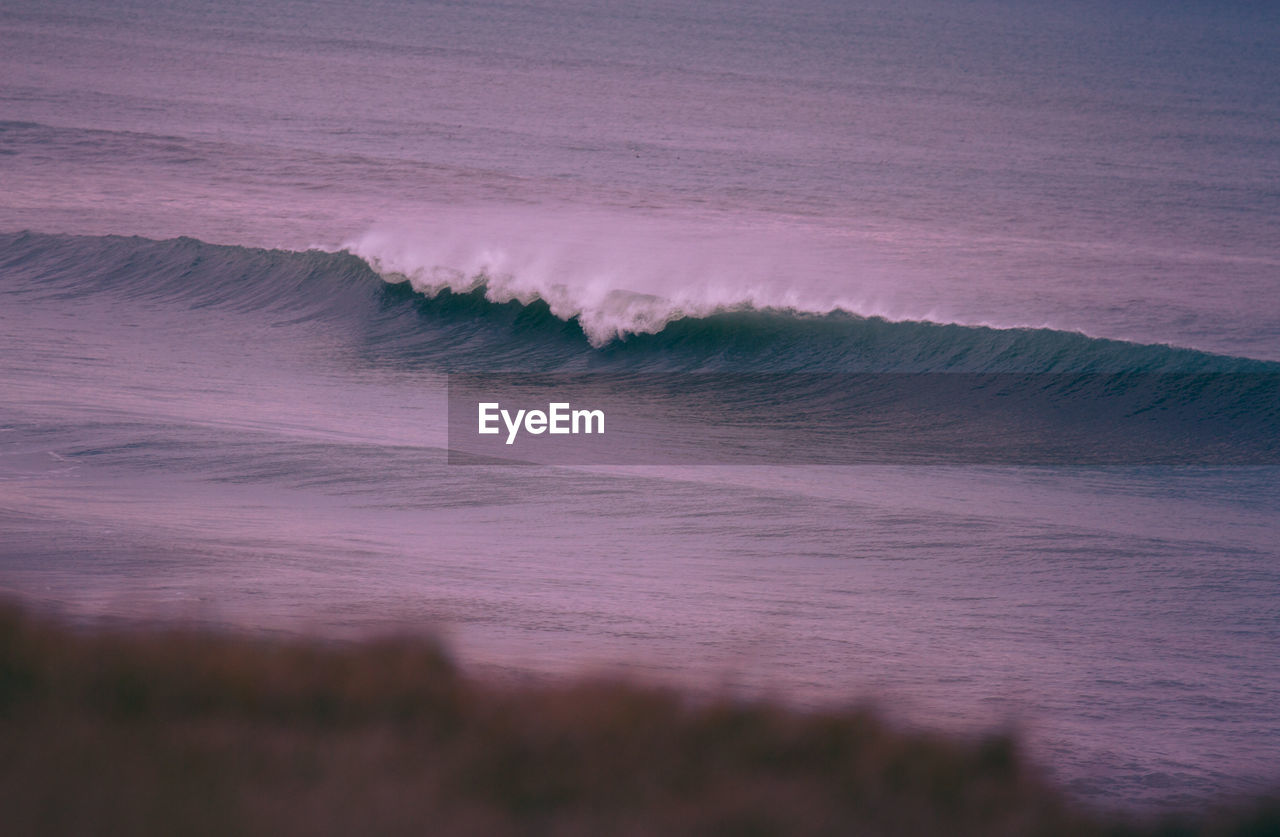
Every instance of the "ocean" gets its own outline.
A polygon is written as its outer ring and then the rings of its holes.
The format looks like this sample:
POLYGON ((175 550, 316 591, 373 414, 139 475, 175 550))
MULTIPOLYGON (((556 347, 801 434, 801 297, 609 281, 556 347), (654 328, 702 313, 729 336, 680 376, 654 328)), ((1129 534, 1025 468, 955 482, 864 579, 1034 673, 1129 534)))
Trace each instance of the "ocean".
POLYGON ((408 627, 440 633, 463 665, 499 677, 555 677, 605 671, 676 686, 816 706, 871 701, 901 724, 958 733, 1011 728, 1035 763, 1089 805, 1161 812, 1275 786, 1280 755, 1280 11, 1271 3, 902 0, 898 2, 579 0, 158 3, 8 0, 0 9, 0 589, 78 620, 181 620, 224 628, 343 637, 408 627), (583 457, 490 447, 467 455, 476 386, 553 401, 582 383, 607 403, 606 447, 583 457))

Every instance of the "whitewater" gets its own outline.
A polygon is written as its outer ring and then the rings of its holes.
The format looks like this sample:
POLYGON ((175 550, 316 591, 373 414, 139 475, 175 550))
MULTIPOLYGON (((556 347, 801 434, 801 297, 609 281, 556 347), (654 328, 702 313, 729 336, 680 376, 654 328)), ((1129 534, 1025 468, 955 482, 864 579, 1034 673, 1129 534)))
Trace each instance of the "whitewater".
POLYGON ((876 701, 900 723, 951 732, 1013 728, 1037 763, 1080 798, 1105 807, 1166 810, 1274 785, 1280 747, 1280 484, 1276 463, 1280 372, 1280 19, 1253 4, 948 3, 581 3, 571 0, 459 5, 372 0, 359 8, 301 0, 200 5, 17 0, 0 7, 0 589, 82 621, 179 619, 231 629, 347 636, 402 627, 442 634, 464 665, 502 677, 551 677, 601 669, 685 687, 814 705, 876 701), (538 465, 463 464, 449 413, 460 382, 495 375, 557 387, 590 375, 659 416, 664 436, 634 439, 628 456, 538 465), (861 415, 882 456, 820 464, 836 438, 824 418, 861 415), (813 449, 766 435, 763 455, 739 461, 731 415, 762 417, 770 433, 814 432, 813 449), (879 420, 887 400, 955 412, 955 426, 879 420), (1014 398, 956 406, 952 385, 1015 381, 1014 398), (1130 423, 1108 437, 1101 404, 1130 423))

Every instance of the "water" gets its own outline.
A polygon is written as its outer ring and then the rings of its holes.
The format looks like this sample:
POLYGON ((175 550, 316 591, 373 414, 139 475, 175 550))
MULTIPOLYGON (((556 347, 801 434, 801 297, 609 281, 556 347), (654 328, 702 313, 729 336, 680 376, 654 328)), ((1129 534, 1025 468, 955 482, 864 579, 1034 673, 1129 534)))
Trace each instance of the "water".
MULTIPOLYGON (((463 660, 483 670, 567 673, 620 664, 645 677, 811 703, 876 698, 906 722, 957 731, 1014 724, 1033 757, 1075 793, 1098 804, 1166 808, 1274 783, 1278 750, 1280 482, 1274 465, 997 466, 610 465, 534 468, 448 465, 445 374, 456 370, 643 373, 1054 372, 1280 372, 1280 16, 1260 4, 819 3, 421 3, 94 4, 18 2, 0 11, 0 586, 79 615, 176 616, 247 627, 349 633, 405 622, 442 630, 463 660)), ((716 421, 693 417, 670 431, 684 439, 716 421)))

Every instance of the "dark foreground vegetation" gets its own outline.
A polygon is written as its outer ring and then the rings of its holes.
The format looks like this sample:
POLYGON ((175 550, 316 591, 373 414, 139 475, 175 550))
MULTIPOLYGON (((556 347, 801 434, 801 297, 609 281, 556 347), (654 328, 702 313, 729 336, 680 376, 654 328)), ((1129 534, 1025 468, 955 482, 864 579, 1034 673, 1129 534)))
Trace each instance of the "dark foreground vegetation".
POLYGON ((837 834, 878 835, 1274 834, 1280 829, 1280 810, 1255 807, 1186 817, 1168 824, 1128 824, 1074 808, 1022 762, 1009 739, 964 741, 892 730, 864 711, 802 713, 773 705, 687 699, 671 692, 617 683, 504 686, 463 676, 437 647, 418 638, 338 646, 302 641, 281 642, 175 630, 73 630, 0 605, 0 832, 11 837, 30 834, 498 835, 837 834))

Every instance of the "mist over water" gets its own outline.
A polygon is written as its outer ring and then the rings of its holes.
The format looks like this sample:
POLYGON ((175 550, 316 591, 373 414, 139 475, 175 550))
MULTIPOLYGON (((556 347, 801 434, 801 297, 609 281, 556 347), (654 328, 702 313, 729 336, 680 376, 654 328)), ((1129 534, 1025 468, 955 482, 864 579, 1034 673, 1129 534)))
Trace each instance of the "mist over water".
MULTIPOLYGON (((1276 373, 1280 340, 1280 13, 1267 4, 1029 3, 592 3, 556 0, 500 4, 262 2, 98 4, 15 0, 0 15, 0 586, 81 616, 189 617, 224 625, 347 634, 402 621, 443 629, 465 665, 548 674, 622 665, 647 677, 815 704, 876 697, 914 725, 957 730, 1016 724, 1035 758, 1079 796, 1107 805, 1169 807, 1274 781, 1280 737, 1273 704, 1280 687, 1280 486, 1275 467, 988 467, 640 466, 516 467, 448 465, 447 372, 661 372, 1276 373)), ((679 434, 694 435, 722 419, 693 405, 679 434)), ((750 406, 786 405, 777 392, 750 406)))

